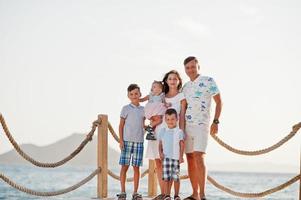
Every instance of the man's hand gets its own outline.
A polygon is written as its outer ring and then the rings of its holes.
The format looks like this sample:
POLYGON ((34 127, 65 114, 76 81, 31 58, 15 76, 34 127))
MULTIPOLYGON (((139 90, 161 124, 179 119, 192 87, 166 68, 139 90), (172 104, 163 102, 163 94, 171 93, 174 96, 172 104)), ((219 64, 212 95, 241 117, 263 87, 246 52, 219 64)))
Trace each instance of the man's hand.
POLYGON ((210 134, 213 135, 217 134, 218 132, 218 124, 214 123, 213 122, 210 128, 210 134))
POLYGON ((124 146, 124 141, 123 142, 121 139, 119 144, 120 150, 123 150, 124 146))

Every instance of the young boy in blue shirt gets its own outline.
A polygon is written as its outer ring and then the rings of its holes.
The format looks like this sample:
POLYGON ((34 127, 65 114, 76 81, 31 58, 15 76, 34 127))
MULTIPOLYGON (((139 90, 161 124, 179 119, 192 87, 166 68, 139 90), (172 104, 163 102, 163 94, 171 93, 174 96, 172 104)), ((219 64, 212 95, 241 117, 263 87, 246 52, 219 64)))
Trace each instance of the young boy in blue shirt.
POLYGON ((175 109, 171 108, 166 110, 165 116, 165 120, 167 127, 160 130, 158 134, 159 146, 159 152, 163 167, 163 174, 162 178, 164 182, 164 189, 163 200, 171 200, 170 196, 172 183, 174 182, 174 200, 180 200, 179 194, 180 184, 180 180, 179 176, 180 172, 180 165, 183 161, 184 145, 184 134, 182 130, 177 127, 178 115, 175 109))
POLYGON ((125 186, 126 178, 126 174, 130 164, 133 166, 134 172, 134 191, 132 196, 132 200, 142 200, 142 196, 137 193, 139 182, 140 174, 139 167, 142 166, 143 156, 144 126, 144 119, 145 121, 144 112, 144 107, 139 105, 139 99, 141 96, 140 87, 136 84, 130 84, 127 89, 128 93, 128 97, 131 103, 123 107, 120 116, 119 132, 120 140, 120 146, 121 152, 119 164, 121 165, 120 177, 121 189, 121 193, 117 194, 118 200, 125 200, 126 198, 125 186))

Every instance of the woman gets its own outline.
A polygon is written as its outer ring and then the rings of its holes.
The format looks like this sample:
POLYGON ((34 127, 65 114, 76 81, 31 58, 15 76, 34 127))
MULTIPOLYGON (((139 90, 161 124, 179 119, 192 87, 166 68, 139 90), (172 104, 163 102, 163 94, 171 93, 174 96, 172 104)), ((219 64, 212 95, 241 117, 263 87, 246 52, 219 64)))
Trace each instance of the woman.
MULTIPOLYGON (((179 114, 179 124, 178 124, 180 129, 184 130, 185 124, 185 117, 186 103, 187 105, 184 95, 179 91, 182 87, 182 80, 178 72, 174 70, 170 70, 172 71, 167 72, 164 77, 163 80, 165 96, 165 100, 170 106, 170 108, 174 108, 179 114)), ((154 198, 154 200, 163 200, 164 198, 163 192, 162 169, 162 162, 159 155, 159 144, 157 140, 149 140, 148 143, 146 152, 146 156, 148 159, 155 160, 157 176, 159 183, 161 194, 154 198)), ((163 118, 163 122, 156 128, 155 132, 158 133, 161 127, 165 127, 167 126, 163 118)))

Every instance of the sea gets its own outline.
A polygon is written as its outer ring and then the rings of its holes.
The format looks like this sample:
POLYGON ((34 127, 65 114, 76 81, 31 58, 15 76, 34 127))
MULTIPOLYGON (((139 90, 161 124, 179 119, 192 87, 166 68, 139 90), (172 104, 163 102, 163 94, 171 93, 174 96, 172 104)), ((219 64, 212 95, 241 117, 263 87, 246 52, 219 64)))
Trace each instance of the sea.
MULTIPOLYGON (((17 183, 28 188, 39 191, 53 191, 63 189, 75 184, 86 177, 95 170, 95 167, 85 166, 78 167, 64 166, 52 169, 47 169, 24 165, 0 165, 0 173, 2 173, 17 183)), ((297 174, 273 173, 256 173, 234 172, 224 172, 208 171, 209 175, 223 185, 236 191, 253 193, 267 190, 283 183, 295 176, 297 174)), ((76 190, 69 193, 53 197, 36 197, 19 191, 13 188, 0 179, 0 199, 11 200, 24 200, 47 199, 63 199, 78 200, 95 199, 97 195, 96 186, 97 184, 95 176, 91 181, 76 190)), ((260 199, 273 200, 295 200, 299 199, 299 181, 278 192, 272 194, 260 199)), ((241 199, 243 198, 238 198, 219 190, 209 183, 207 183, 206 190, 207 198, 210 200, 224 200, 241 199)), ((116 194, 119 192, 120 188, 119 182, 109 176, 108 183, 108 197, 116 198, 116 194)), ((186 179, 181 181, 180 198, 188 197, 191 193, 190 181, 186 179)), ((146 176, 140 180, 139 192, 144 196, 147 196, 147 176, 146 176)), ((129 200, 133 189, 133 183, 131 182, 126 184, 126 188, 129 200)), ((119 168, 116 167, 112 170, 117 174, 119 174, 119 168)), ((132 176, 132 169, 129 168, 128 177, 132 176)), ((181 174, 186 174, 186 171, 182 171, 181 174)), ((142 168, 141 172, 145 170, 142 168)))

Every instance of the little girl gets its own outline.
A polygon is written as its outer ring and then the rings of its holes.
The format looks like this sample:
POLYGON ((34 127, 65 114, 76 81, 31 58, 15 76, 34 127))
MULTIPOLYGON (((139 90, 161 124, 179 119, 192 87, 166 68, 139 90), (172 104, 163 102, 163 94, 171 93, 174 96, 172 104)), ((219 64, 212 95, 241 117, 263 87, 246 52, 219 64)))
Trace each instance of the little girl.
POLYGON ((168 105, 165 101, 165 95, 163 91, 163 85, 161 81, 153 81, 152 86, 150 94, 140 99, 140 102, 144 102, 144 101, 148 100, 148 102, 145 106, 145 117, 150 120, 151 124, 146 127, 147 134, 146 139, 149 140, 156 140, 156 138, 154 134, 154 130, 156 126, 162 123, 162 117, 163 117, 168 106, 168 105))

